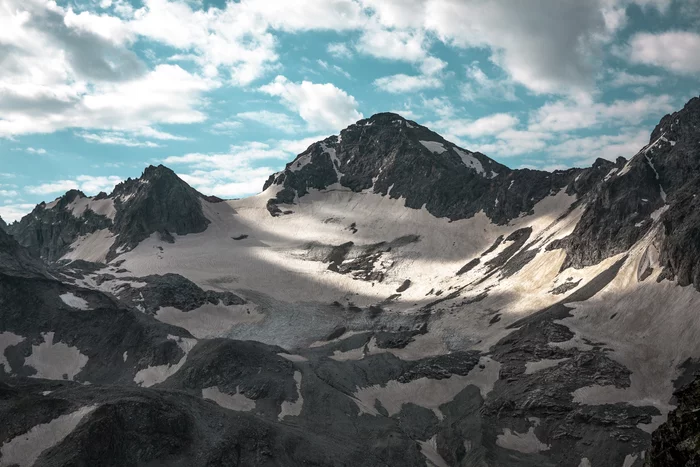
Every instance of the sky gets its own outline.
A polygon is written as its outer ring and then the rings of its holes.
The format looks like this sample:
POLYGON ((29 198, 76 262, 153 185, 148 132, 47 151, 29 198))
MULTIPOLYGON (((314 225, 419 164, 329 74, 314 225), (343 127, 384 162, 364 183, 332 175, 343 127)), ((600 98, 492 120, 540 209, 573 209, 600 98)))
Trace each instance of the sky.
POLYGON ((700 93, 700 0, 62 0, 0 0, 0 216, 9 222, 20 218, 41 201, 49 201, 75 187, 89 195, 110 191, 118 181, 139 176, 147 165, 163 163, 204 194, 230 198, 259 193, 266 178, 312 144, 373 113, 393 111, 428 127, 466 149, 481 152, 512 168, 554 169, 589 165, 597 158, 632 157, 645 144, 658 120, 700 93))

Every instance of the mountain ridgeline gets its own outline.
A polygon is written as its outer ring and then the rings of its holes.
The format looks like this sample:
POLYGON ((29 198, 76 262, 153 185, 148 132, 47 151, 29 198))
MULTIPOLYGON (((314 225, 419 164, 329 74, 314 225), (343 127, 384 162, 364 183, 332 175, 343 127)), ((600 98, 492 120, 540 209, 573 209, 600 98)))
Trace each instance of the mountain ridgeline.
POLYGON ((267 180, 260 195, 228 201, 203 195, 161 164, 94 197, 74 189, 8 225, 0 218, 0 421, 0 465, 62 466, 67 465, 318 466, 551 467, 696 465, 699 461, 700 338, 700 98, 693 98, 680 111, 663 117, 640 152, 612 161, 596 159, 590 167, 552 171, 511 169, 480 153, 461 148, 422 125, 392 113, 379 113, 312 145, 267 180))

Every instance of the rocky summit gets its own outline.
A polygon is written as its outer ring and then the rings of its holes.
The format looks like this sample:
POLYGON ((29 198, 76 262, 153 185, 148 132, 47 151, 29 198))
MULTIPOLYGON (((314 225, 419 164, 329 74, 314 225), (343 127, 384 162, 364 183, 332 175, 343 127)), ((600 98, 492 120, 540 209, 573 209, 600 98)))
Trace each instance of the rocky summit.
POLYGON ((199 193, 165 166, 147 167, 139 179, 130 179, 92 198, 75 189, 8 225, 0 219, 0 465, 5 466, 462 466, 645 466, 697 465, 700 458, 699 389, 700 339, 700 98, 694 98, 680 111, 664 117, 639 152, 614 161, 599 159, 590 167, 550 172, 509 168, 480 153, 457 146, 422 125, 392 113, 377 114, 312 145, 270 178, 257 196, 225 201, 199 193))

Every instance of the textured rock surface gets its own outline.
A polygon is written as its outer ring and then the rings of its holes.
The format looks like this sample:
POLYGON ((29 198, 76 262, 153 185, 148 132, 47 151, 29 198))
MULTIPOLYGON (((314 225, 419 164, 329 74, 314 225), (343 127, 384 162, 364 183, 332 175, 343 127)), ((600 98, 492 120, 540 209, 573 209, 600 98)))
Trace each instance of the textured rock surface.
MULTIPOLYGON (((393 113, 382 113, 360 121, 342 131, 339 136, 333 136, 311 146, 286 167, 284 171, 270 177, 263 188, 279 184, 283 189, 270 204, 292 204, 297 196, 304 196, 311 189, 324 189, 336 183, 357 192, 366 190, 395 198, 403 198, 407 207, 418 209, 424 206, 434 216, 456 220, 470 217, 482 210, 496 223, 501 224, 530 211, 538 201, 568 185, 579 175, 590 172, 586 180, 594 179, 600 171, 575 169, 550 173, 525 169, 512 170, 477 152, 471 152, 458 147, 426 128, 393 113)), ((588 186, 580 183, 575 190, 583 192, 588 186)))

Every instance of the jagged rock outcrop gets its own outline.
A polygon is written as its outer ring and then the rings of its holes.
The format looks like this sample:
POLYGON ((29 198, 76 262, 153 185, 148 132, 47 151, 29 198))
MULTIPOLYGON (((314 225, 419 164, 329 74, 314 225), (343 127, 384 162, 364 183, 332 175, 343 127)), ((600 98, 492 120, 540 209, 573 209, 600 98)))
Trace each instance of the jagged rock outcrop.
POLYGON ((691 467, 700 465, 700 418, 697 414, 700 410, 700 379, 696 379, 687 385, 679 389, 675 394, 677 405, 676 409, 670 412, 667 421, 653 433, 651 449, 647 452, 645 466, 652 467, 683 466, 691 467))
MULTIPOLYGON (((118 254, 133 248, 155 232, 164 240, 173 241, 173 235, 183 235, 205 231, 209 221, 203 213, 201 200, 204 196, 189 186, 168 168, 161 165, 148 167, 140 178, 127 180, 117 185, 111 194, 101 193, 94 197, 89 197, 77 190, 70 190, 63 196, 50 203, 41 203, 29 214, 6 228, 19 243, 49 262, 57 261, 70 251, 75 241, 103 229, 114 240, 104 260, 110 260, 118 254)), ((213 202, 219 202, 218 198, 206 198, 213 202)))
POLYGON ((163 240, 173 241, 173 234, 182 235, 203 232, 209 223, 202 210, 201 200, 203 196, 183 181, 171 170, 160 165, 147 167, 140 179, 129 179, 116 186, 110 197, 114 199, 117 208, 112 231, 118 237, 110 252, 110 256, 116 256, 116 252, 132 249, 140 242, 157 232, 163 240))
POLYGON ((8 226, 6 222, 0 216, 0 230, 7 231, 8 226))
POLYGON ((272 215, 282 215, 279 204, 290 204, 313 189, 324 189, 336 183, 345 188, 358 192, 366 190, 393 198, 403 198, 407 207, 418 209, 424 206, 435 217, 447 217, 453 220, 467 218, 483 210, 495 223, 502 224, 525 213, 529 213, 537 202, 569 185, 580 175, 586 174, 585 182, 570 188, 573 192, 582 193, 603 176, 600 170, 573 169, 562 171, 549 172, 526 169, 512 170, 480 153, 462 149, 427 128, 393 113, 382 113, 360 121, 343 130, 340 134, 314 144, 287 165, 285 170, 270 177, 264 185, 264 189, 276 184, 282 188, 270 202, 268 207, 272 215))
POLYGON ((571 235, 553 244, 550 248, 564 247, 568 255, 562 269, 570 267, 579 268, 596 264, 606 258, 625 251, 650 231, 655 221, 660 219, 663 226, 660 253, 665 278, 677 280, 680 285, 693 285, 700 291, 700 218, 698 214, 698 196, 700 192, 700 149, 697 142, 700 138, 700 97, 690 100, 682 110, 665 116, 653 131, 648 145, 628 162, 619 160, 602 182, 589 196, 584 214, 571 235))
POLYGON ((80 190, 70 190, 63 196, 51 203, 41 203, 35 207, 33 211, 18 222, 9 225, 7 230, 21 244, 48 261, 56 261, 69 251, 71 245, 78 237, 90 234, 98 230, 109 228, 112 224, 111 213, 111 199, 92 204, 93 199, 86 197, 80 190))

